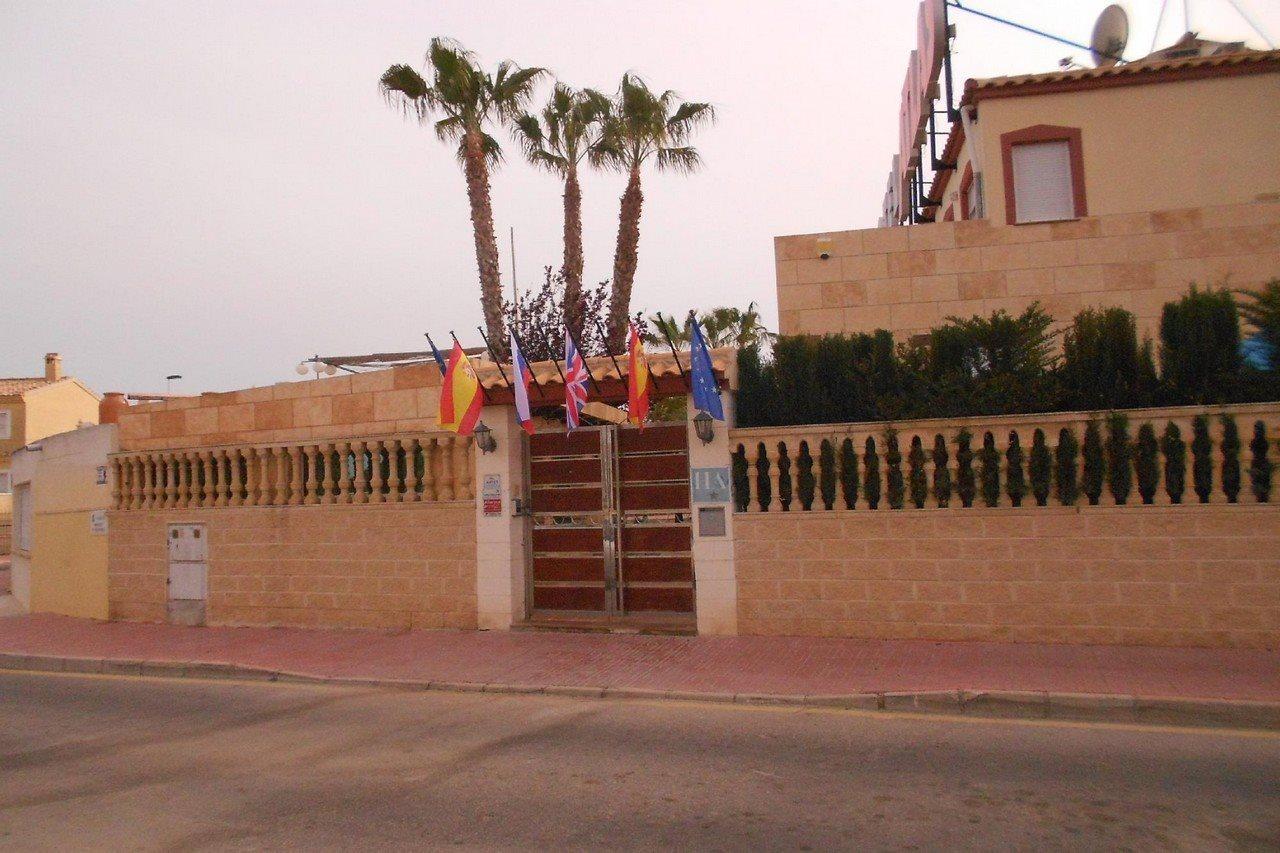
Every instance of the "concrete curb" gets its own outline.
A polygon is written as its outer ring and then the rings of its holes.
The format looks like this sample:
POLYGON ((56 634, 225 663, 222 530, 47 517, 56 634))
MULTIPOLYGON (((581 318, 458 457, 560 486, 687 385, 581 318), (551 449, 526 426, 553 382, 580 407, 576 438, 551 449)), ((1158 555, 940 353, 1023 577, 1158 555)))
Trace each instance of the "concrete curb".
POLYGON ((84 658, 0 653, 0 670, 178 678, 293 683, 417 691, 519 695, 542 695, 594 699, 682 701, 802 709, 836 709, 979 717, 1172 725, 1208 727, 1280 730, 1280 703, 1206 698, 1148 697, 1119 694, 1088 694, 1033 691, 983 691, 975 690, 856 693, 821 695, 704 692, 623 687, 484 683, 320 675, 223 663, 84 658))

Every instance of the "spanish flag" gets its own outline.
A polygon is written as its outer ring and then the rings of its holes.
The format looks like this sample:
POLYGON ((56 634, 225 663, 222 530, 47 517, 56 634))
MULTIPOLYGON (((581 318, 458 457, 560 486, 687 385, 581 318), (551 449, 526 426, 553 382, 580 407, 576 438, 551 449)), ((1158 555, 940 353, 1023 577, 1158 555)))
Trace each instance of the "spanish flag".
POLYGON ((642 429, 648 416, 649 404, 650 375, 644 355, 643 344, 634 323, 629 324, 628 351, 629 375, 628 380, 628 420, 642 429))
POLYGON ((471 435, 478 420, 483 403, 483 395, 478 378, 460 344, 455 341, 442 382, 438 421, 441 428, 463 435, 471 435))

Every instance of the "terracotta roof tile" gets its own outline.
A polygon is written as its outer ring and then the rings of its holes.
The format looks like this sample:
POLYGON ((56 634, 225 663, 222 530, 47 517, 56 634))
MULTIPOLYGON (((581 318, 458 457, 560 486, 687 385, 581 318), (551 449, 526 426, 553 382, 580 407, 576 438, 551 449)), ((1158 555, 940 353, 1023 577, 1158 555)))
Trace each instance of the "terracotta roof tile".
MULTIPOLYGON (((651 374, 656 377, 679 375, 681 367, 687 372, 690 368, 690 352, 684 351, 679 353, 679 367, 671 353, 647 353, 646 358, 651 374)), ((628 374, 628 362, 624 354, 617 357, 617 368, 608 356, 586 358, 587 368, 596 380, 622 378, 628 374)), ((713 369, 724 375, 736 378, 736 350, 732 348, 711 349, 713 369)), ((501 388, 506 386, 495 363, 485 360, 473 360, 477 375, 485 388, 501 388)), ((555 361, 540 361, 529 364, 533 376, 543 385, 562 385, 555 361)), ((508 363, 503 368, 509 377, 512 369, 508 363)))
POLYGON ((1140 78, 1150 75, 1215 68, 1226 68, 1257 65, 1272 65, 1280 63, 1280 50, 1250 51, 1204 56, 1198 56, 1169 59, 1142 60, 1116 65, 1021 75, 967 80, 963 101, 967 102, 991 96, 995 93, 1023 87, 1062 83, 1086 83, 1093 80, 1107 80, 1119 78, 1140 78))
POLYGON ((18 395, 50 383, 45 377, 29 377, 27 378, 0 378, 0 396, 18 395))

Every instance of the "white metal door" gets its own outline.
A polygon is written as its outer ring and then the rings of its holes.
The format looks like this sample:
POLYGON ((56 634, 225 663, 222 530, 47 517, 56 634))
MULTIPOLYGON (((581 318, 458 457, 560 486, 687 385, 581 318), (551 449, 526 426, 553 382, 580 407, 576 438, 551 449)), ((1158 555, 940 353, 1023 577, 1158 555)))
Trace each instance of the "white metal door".
POLYGON ((207 532, 204 524, 173 524, 168 527, 168 549, 169 563, 168 596, 170 600, 201 601, 207 599, 207 555, 207 532))

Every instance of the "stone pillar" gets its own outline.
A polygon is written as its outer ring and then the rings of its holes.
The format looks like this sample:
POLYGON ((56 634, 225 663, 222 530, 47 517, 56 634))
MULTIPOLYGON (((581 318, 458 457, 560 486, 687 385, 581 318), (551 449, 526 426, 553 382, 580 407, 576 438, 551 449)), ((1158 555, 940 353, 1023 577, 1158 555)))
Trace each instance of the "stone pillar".
MULTIPOLYGON (((692 552, 695 580, 697 627, 699 635, 737 635, 737 589, 733 547, 734 525, 734 509, 730 492, 726 489, 723 503, 692 503, 692 552), (699 509, 721 509, 724 514, 724 536, 704 535, 700 524, 699 509)), ((688 399, 687 425, 690 469, 707 468, 722 468, 732 477, 731 454, 736 445, 731 445, 728 432, 734 423, 734 395, 726 388, 722 392, 726 422, 714 421, 714 435, 711 442, 704 445, 696 434, 692 418, 696 414, 691 395, 688 399)), ((773 500, 776 506, 777 494, 775 486, 773 500)))
POLYGON ((480 418, 491 430, 496 443, 494 452, 487 454, 475 451, 474 483, 477 545, 477 624, 480 629, 509 629, 513 623, 525 618, 527 518, 515 515, 516 499, 524 500, 524 434, 517 424, 513 406, 484 406, 480 418), (485 515, 486 479, 496 477, 501 505, 497 515, 485 515))

